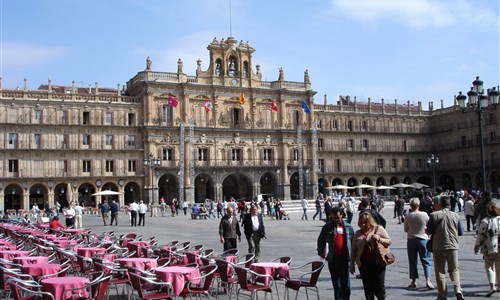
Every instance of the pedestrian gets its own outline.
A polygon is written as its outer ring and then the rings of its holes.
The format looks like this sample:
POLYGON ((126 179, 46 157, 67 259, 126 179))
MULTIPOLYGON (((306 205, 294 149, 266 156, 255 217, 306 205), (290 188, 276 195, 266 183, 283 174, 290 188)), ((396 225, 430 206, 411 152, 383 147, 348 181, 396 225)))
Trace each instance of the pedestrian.
POLYGON ((301 201, 301 205, 303 210, 303 214, 301 218, 301 220, 308 220, 307 213, 308 206, 308 202, 306 198, 304 196, 301 201))
POLYGON ((491 198, 489 192, 484 192, 481 194, 481 198, 475 209, 473 218, 476 226, 475 228, 478 228, 480 221, 486 217, 487 217, 486 210, 487 205, 491 202, 491 198))
POLYGON ((175 200, 173 200, 170 206, 171 213, 171 217, 175 217, 176 215, 176 205, 175 200))
POLYGON ((140 203, 138 207, 139 220, 138 224, 140 227, 142 222, 142 226, 145 226, 145 216, 147 212, 148 207, 147 206, 142 199, 141 201, 140 199, 140 203))
POLYGON ((108 204, 105 200, 101 200, 103 201, 99 204, 99 210, 100 208, 102 218, 104 223, 104 226, 107 226, 108 216, 110 209, 109 205, 108 204))
POLYGON ((500 292, 500 253, 499 249, 500 235, 500 209, 495 202, 489 202, 486 209, 487 217, 482 219, 478 228, 478 232, 474 248, 475 255, 480 251, 483 255, 484 264, 488 281, 490 285, 490 290, 485 296, 490 297, 496 292, 500 292))
POLYGON ((128 211, 130 214, 130 218, 132 228, 137 226, 137 216, 139 208, 138 204, 134 201, 136 200, 132 200, 130 204, 129 203, 128 211))
POLYGON ((416 281, 419 277, 417 266, 418 262, 417 259, 419 255, 423 268, 426 281, 426 287, 431 290, 434 288, 430 278, 431 274, 432 258, 426 247, 428 236, 425 232, 426 225, 429 219, 429 215, 425 212, 419 211, 420 199, 415 197, 410 199, 410 212, 405 219, 404 226, 404 230, 407 234, 407 252, 409 264, 409 275, 411 280, 412 280, 408 288, 412 289, 416 289, 417 287, 416 281))
POLYGON ((83 224, 82 220, 83 216, 83 209, 81 205, 77 202, 75 206, 74 205, 75 217, 75 228, 79 229, 82 228, 83 228, 83 224))
POLYGON ((63 211, 63 213, 65 217, 65 224, 67 228, 71 228, 74 227, 75 219, 75 214, 74 205, 72 204, 71 203, 70 207, 66 207, 63 211))
POLYGON ((403 198, 399 196, 398 197, 395 202, 395 207, 396 213, 398 220, 398 224, 401 224, 403 221, 404 223, 404 206, 405 202, 403 198))
POLYGON ((223 251, 231 249, 237 249, 237 242, 241 242, 241 235, 240 226, 238 221, 234 214, 232 207, 228 207, 226 211, 226 215, 222 217, 220 222, 219 229, 220 240, 223 245, 223 251))
POLYGON ((38 217, 39 209, 38 205, 35 203, 33 203, 33 205, 31 209, 31 213, 32 215, 34 220, 36 221, 38 217))
POLYGON ((261 253, 260 240, 266 238, 265 228, 262 215, 258 213, 258 208, 254 204, 250 209, 250 213, 246 214, 244 218, 243 223, 244 233, 247 239, 248 245, 248 253, 251 253, 255 255, 255 260, 258 261, 261 253))
POLYGON ((332 208, 333 208, 332 203, 332 199, 329 195, 324 203, 324 211, 326 216, 330 216, 332 208))
POLYGON ((464 212, 466 220, 467 230, 467 231, 471 231, 471 223, 472 225, 472 229, 474 230, 477 228, 473 219, 474 215, 474 209, 475 211, 474 204, 474 200, 472 196, 468 194, 465 202, 464 205, 464 212))
POLYGON ((263 217, 265 216, 266 206, 266 205, 264 201, 264 199, 262 199, 259 203, 259 208, 260 206, 261 213, 263 217))
POLYGON ((212 215, 214 219, 217 218, 214 213, 215 209, 214 203, 213 199, 209 199, 207 210, 208 210, 208 218, 211 219, 212 215))
POLYGON ((434 268, 438 293, 438 300, 447 298, 446 265, 451 280, 454 286, 454 290, 457 300, 464 299, 460 281, 459 262, 458 257, 459 243, 458 236, 463 235, 463 226, 457 213, 450 211, 450 198, 441 194, 438 205, 439 209, 431 213, 427 226, 426 233, 433 236, 432 240, 434 268))
POLYGON ((49 202, 45 202, 44 205, 44 209, 45 217, 50 218, 51 214, 51 210, 50 207, 49 202))
POLYGON ((372 214, 368 211, 363 210, 359 215, 358 222, 360 229, 355 232, 353 239, 350 261, 350 270, 351 274, 355 274, 355 265, 357 265, 360 271, 365 297, 368 300, 374 299, 375 297, 379 300, 386 298, 385 280, 386 266, 379 263, 376 259, 375 249, 378 241, 387 247, 391 245, 392 241, 384 227, 377 224, 374 219, 372 214))
POLYGON ((119 206, 118 203, 117 204, 115 200, 113 200, 110 206, 111 216, 111 220, 110 225, 113 225, 113 221, 115 221, 115 224, 117 227, 118 223, 119 206))
POLYGON ((183 201, 182 205, 182 209, 184 213, 185 216, 187 213, 188 205, 186 201, 183 201))
POLYGON ((384 217, 376 210, 375 209, 371 209, 369 200, 368 199, 364 199, 360 202, 359 206, 359 210, 362 211, 366 211, 370 213, 377 224, 380 225, 385 228, 386 226, 386 221, 384 217))
POLYGON ((316 216, 320 215, 319 216, 319 219, 321 222, 322 218, 322 209, 320 196, 318 196, 315 201, 315 206, 316 212, 313 216, 313 220, 315 220, 316 216))
POLYGON ((59 220, 58 216, 54 216, 52 220, 49 223, 49 232, 54 233, 58 228, 65 229, 65 226, 60 223, 59 220))
POLYGON ((353 215, 355 210, 355 206, 352 197, 347 197, 346 202, 346 207, 347 221, 352 224, 353 215))
POLYGON ((351 288, 349 273, 349 270, 351 247, 352 240, 354 235, 354 231, 350 223, 342 219, 341 209, 338 207, 333 207, 330 215, 330 219, 323 227, 317 240, 317 252, 320 257, 327 260, 333 287, 334 289, 334 299, 350 300, 351 288), (328 244, 328 252, 326 252, 326 244, 328 244))

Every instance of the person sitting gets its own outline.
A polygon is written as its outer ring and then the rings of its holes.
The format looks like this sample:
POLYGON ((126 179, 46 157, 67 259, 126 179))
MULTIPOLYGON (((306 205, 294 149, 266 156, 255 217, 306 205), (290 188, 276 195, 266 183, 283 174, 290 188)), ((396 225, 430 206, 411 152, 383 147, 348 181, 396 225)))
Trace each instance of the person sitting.
POLYGON ((31 221, 28 214, 24 214, 22 221, 22 224, 24 225, 28 225, 32 222, 31 221))
POLYGON ((59 222, 59 218, 56 216, 55 215, 50 223, 49 222, 49 227, 52 232, 53 232, 59 228, 65 229, 65 226, 59 222))
POLYGON ((193 203, 192 209, 191 207, 192 211, 191 215, 192 219, 196 219, 198 217, 199 213, 199 208, 196 203, 194 205, 193 203))
POLYGON ((202 204, 201 204, 198 215, 200 219, 207 219, 208 216, 206 207, 202 204))

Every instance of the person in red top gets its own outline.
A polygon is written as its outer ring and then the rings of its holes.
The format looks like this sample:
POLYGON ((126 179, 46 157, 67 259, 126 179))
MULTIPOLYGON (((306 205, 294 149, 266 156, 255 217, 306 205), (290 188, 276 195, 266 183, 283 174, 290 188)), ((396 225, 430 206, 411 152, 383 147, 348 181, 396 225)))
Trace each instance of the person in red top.
POLYGON ((59 222, 59 218, 56 216, 54 216, 52 220, 51 220, 49 224, 49 228, 52 230, 56 230, 56 229, 60 228, 64 229, 66 227, 59 222))
POLYGON ((317 241, 317 251, 319 256, 324 259, 327 259, 333 287, 334 289, 334 299, 350 300, 351 289, 349 273, 349 267, 352 239, 354 235, 354 231, 350 223, 342 219, 342 212, 340 207, 336 206, 330 210, 330 219, 323 227, 317 241), (326 251, 326 244, 328 244, 328 251, 326 251))

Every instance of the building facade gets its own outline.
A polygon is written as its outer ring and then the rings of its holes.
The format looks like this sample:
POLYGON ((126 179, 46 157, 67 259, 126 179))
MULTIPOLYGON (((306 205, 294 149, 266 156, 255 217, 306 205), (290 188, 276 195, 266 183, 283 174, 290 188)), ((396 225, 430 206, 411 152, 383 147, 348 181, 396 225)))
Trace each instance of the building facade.
MULTIPOLYGON (((352 101, 349 97, 340 97, 336 105, 318 104, 314 104, 314 95, 307 70, 302 81, 287 81, 281 68, 275 81, 263 81, 260 66, 254 64, 252 56, 255 50, 248 44, 229 38, 220 40, 215 39, 208 45, 209 59, 206 70, 198 59, 195 77, 184 74, 183 63, 179 58, 177 73, 153 71, 153 62, 148 58, 144 70, 139 72, 122 88, 111 89, 95 87, 57 86, 49 82, 35 90, 28 90, 26 80, 23 89, 0 89, 0 143, 4 149, 0 165, 3 171, 0 183, 0 209, 27 209, 34 203, 64 206, 73 201, 81 201, 85 206, 96 207, 100 201, 114 199, 125 205, 131 200, 144 200, 155 205, 162 196, 169 203, 174 199, 190 202, 203 202, 207 197, 217 201, 233 197, 237 199, 251 199, 260 195, 284 199, 313 198, 339 183, 354 186, 359 184, 384 185, 419 182, 431 185, 432 173, 426 162, 431 153, 441 158, 435 170, 438 184, 450 189, 481 186, 477 132, 477 117, 473 114, 463 114, 456 106, 424 111, 420 105, 352 101), (92 194, 108 190, 115 191, 121 194, 104 198, 92 194)), ((485 117, 485 145, 489 187, 496 189, 499 185, 499 143, 496 137, 498 112, 492 109, 485 117)))

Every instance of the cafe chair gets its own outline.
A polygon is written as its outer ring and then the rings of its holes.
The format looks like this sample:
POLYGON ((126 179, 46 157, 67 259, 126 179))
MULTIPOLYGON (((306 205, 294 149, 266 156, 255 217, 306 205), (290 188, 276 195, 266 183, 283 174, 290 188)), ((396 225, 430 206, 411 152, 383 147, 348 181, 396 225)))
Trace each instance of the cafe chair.
POLYGON ((176 251, 186 250, 190 247, 191 243, 192 242, 187 241, 185 242, 184 242, 180 244, 175 245, 176 251))
POLYGON ((216 259, 215 262, 218 268, 216 274, 218 274, 218 287, 223 287, 225 290, 227 295, 229 295, 229 300, 231 299, 232 294, 234 290, 234 285, 238 284, 238 279, 235 275, 235 272, 232 265, 223 259, 216 259))
POLYGON ((165 245, 165 246, 172 247, 178 246, 176 245, 180 242, 179 241, 175 241, 175 240, 170 242, 166 244, 165 245))
POLYGON ((77 272, 84 276, 89 273, 95 271, 92 259, 76 254, 75 255, 78 263, 78 267, 77 272))
POLYGON ((245 268, 240 267, 235 265, 234 270, 237 276, 238 280, 239 287, 236 294, 238 300, 240 292, 245 291, 250 293, 250 298, 252 299, 260 292, 270 293, 272 300, 273 298, 272 289, 271 287, 273 283, 273 277, 270 275, 261 274, 257 273, 245 268))
POLYGON ((237 256, 239 254, 239 250, 236 248, 231 248, 233 249, 229 249, 222 252, 219 256, 222 257, 229 255, 232 255, 237 256))
POLYGON ((207 296, 207 298, 210 298, 210 291, 214 275, 218 267, 212 264, 213 265, 204 266, 199 268, 200 276, 194 277, 189 279, 180 295, 184 298, 190 297, 194 295, 197 299, 203 296, 207 296))
POLYGON ((43 279, 55 277, 64 277, 67 275, 68 271, 71 268, 68 266, 64 266, 66 267, 61 267, 61 269, 56 273, 43 275, 38 278, 38 282, 41 282, 43 279))
POLYGON ((170 259, 168 258, 162 257, 164 258, 158 258, 157 261, 157 267, 152 269, 152 270, 165 267, 169 266, 170 262, 170 259))
POLYGON ((189 248, 191 250, 199 250, 199 251, 203 250, 204 246, 200 244, 201 245, 195 245, 189 248))
POLYGON ((291 261, 292 263, 292 258, 287 256, 283 256, 285 257, 280 257, 273 260, 270 262, 286 263, 286 264, 290 265, 291 261))
POLYGON ((9 285, 10 289, 10 296, 15 300, 30 300, 35 299, 54 300, 54 296, 50 293, 41 291, 42 286, 35 282, 31 282, 24 280, 10 277, 6 280, 9 285))
MULTIPOLYGON (((125 295, 125 288, 130 287, 132 285, 128 274, 128 270, 117 267, 113 264, 107 264, 103 262, 94 261, 95 270, 103 272, 105 276, 111 276, 109 282, 109 286, 116 288, 116 294, 119 295, 118 289, 118 285, 122 285, 122 295, 125 295)), ((130 297, 131 290, 129 290, 128 294, 130 297)), ((109 294, 108 292, 107 298, 109 298, 109 294)))
POLYGON ((198 263, 198 261, 199 255, 191 252, 189 251, 188 250, 185 254, 187 258, 187 261, 189 264, 194 263, 198 263))
POLYGON ((295 290, 296 294, 295 299, 298 299, 298 294, 300 289, 304 287, 307 299, 309 299, 308 290, 311 289, 315 291, 317 295, 317 299, 320 300, 319 292, 317 286, 317 282, 325 263, 321 261, 312 261, 297 267, 292 268, 290 269, 297 270, 305 269, 310 267, 310 271, 302 273, 298 279, 290 279, 286 281, 285 286, 285 299, 289 299, 289 289, 295 290))
POLYGON ((255 255, 251 253, 250 253, 237 257, 237 265, 242 266, 246 268, 250 268, 250 265, 254 262, 255 258, 255 255))
POLYGON ((140 274, 132 272, 128 272, 131 278, 132 285, 135 291, 137 291, 139 298, 145 300, 157 300, 155 299, 173 300, 172 295, 173 288, 170 283, 156 280, 156 278, 144 276, 140 274))
POLYGON ((215 253, 213 249, 203 249, 200 254, 202 257, 211 258, 213 257, 214 253, 215 253))

